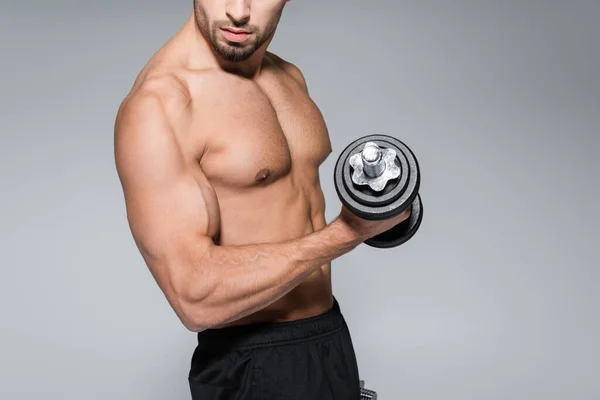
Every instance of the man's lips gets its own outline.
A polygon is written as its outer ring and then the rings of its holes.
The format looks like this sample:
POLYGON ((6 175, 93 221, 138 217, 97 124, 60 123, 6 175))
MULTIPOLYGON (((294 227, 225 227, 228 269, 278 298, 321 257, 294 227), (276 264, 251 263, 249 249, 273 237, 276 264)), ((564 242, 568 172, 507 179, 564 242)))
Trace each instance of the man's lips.
POLYGON ((235 28, 231 28, 227 27, 228 28, 221 28, 221 29, 229 31, 235 33, 251 33, 242 29, 235 28))
POLYGON ((251 34, 251 33, 246 31, 228 28, 221 28, 223 34, 226 38, 227 39, 232 42, 238 42, 236 43, 242 42, 248 38, 251 34))

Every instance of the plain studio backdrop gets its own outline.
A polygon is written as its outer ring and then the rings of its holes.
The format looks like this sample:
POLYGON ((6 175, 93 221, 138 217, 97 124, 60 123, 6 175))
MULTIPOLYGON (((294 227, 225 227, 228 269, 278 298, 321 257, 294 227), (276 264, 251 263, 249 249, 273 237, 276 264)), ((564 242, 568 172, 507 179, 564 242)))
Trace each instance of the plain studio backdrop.
MULTIPOLYGON (((270 49, 302 68, 312 96, 322 111, 330 131, 334 151, 320 169, 329 222, 338 215, 340 204, 333 185, 333 168, 339 154, 351 140, 372 133, 390 133, 406 143, 417 154, 422 170, 423 226, 406 245, 386 251, 362 245, 333 262, 334 291, 351 330, 362 380, 384 400, 600 399, 599 185, 600 179, 600 1, 506 1, 294 0, 288 4, 270 49)), ((0 399, 125 400, 190 399, 186 377, 197 337, 181 325, 152 278, 134 244, 126 220, 124 201, 114 165, 113 126, 117 108, 144 64, 182 25, 191 12, 192 0, 68 1, 2 1, 0 9, 0 168, 1 172, 0 399)))

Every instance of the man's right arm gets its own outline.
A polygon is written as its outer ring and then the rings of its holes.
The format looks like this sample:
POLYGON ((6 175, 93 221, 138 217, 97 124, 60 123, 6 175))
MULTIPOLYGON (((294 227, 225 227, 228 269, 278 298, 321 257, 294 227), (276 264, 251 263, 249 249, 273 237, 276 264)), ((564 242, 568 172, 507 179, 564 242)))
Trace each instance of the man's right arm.
POLYGON ((292 290, 316 270, 332 260, 350 251, 363 241, 347 224, 337 219, 322 229, 301 238, 278 243, 226 246, 215 245, 210 235, 212 224, 218 224, 219 212, 214 192, 200 170, 193 172, 183 156, 160 98, 146 93, 131 100, 120 110, 115 129, 115 159, 125 198, 128 220, 135 242, 151 272, 172 307, 186 328, 193 331, 199 331, 243 318, 271 304, 292 290))

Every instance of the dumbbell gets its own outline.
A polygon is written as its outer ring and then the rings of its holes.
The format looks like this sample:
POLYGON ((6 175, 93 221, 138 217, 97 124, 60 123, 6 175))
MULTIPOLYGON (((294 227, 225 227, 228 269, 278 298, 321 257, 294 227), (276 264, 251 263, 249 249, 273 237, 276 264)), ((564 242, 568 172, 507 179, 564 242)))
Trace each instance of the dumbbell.
POLYGON ((337 193, 343 205, 356 215, 366 220, 382 220, 394 217, 411 207, 411 214, 408 219, 388 230, 365 241, 367 245, 378 248, 390 248, 398 246, 412 238, 420 226, 423 215, 422 201, 418 193, 420 185, 420 174, 418 162, 412 151, 401 141, 391 136, 383 134, 375 134, 362 137, 354 141, 345 148, 337 160, 334 171, 334 182, 337 193))
POLYGON ((364 386, 364 381, 360 379, 360 400, 377 400, 377 394, 375 391, 367 389, 364 386))

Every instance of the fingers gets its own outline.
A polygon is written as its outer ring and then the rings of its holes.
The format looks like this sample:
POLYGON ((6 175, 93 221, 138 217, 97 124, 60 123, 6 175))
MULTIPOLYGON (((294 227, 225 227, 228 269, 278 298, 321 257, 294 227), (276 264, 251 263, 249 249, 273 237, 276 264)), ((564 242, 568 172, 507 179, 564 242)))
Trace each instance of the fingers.
POLYGON ((409 207, 409 208, 401 213, 398 217, 401 220, 405 220, 409 218, 411 214, 412 208, 413 207, 409 207))

